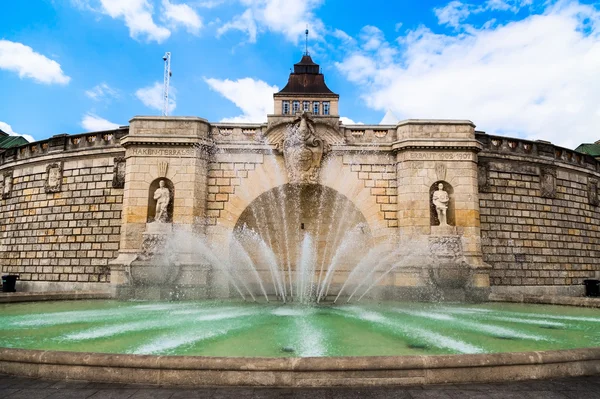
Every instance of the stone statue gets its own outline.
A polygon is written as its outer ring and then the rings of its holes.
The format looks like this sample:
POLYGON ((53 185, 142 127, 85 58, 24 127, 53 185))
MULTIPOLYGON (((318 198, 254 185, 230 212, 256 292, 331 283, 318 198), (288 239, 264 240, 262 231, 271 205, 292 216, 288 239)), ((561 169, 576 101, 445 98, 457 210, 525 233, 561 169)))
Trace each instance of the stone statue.
POLYGON ((167 208, 171 198, 169 189, 165 187, 165 183, 164 180, 159 180, 159 187, 154 193, 153 197, 156 201, 156 209, 154 221, 157 222, 163 223, 167 222, 168 217, 167 208))
POLYGON ((433 203, 436 208, 437 215, 440 222, 440 226, 447 226, 447 212, 449 201, 449 197, 448 193, 444 190, 444 186, 442 182, 438 184, 438 189, 433 193, 432 200, 433 203))

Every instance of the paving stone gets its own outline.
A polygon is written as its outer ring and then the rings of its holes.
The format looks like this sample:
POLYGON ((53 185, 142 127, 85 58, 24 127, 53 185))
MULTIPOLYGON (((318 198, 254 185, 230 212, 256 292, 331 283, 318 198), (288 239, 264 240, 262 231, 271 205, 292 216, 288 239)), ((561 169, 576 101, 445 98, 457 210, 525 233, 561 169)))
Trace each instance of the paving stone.
POLYGON ((95 394, 98 390, 90 389, 64 388, 66 389, 61 389, 56 391, 47 397, 47 399, 86 399, 95 394))
POLYGON ((153 389, 149 388, 147 389, 140 389, 135 392, 129 399, 170 399, 177 390, 171 389, 157 388, 153 389))
POLYGON ((50 391, 46 389, 21 389, 7 397, 7 399, 44 399, 56 392, 57 391, 50 391))
POLYGON ((90 395, 90 399, 128 399, 136 393, 136 390, 128 389, 103 389, 101 390, 97 390, 96 393, 91 396, 90 395))

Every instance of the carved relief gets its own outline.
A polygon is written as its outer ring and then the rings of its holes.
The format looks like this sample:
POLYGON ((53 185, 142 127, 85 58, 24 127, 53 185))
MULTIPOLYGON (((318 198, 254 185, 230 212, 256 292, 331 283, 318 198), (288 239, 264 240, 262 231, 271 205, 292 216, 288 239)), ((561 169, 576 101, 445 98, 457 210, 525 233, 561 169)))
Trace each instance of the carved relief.
POLYGON ((541 196, 545 198, 555 198, 556 194, 556 169, 550 168, 540 168, 540 182, 541 196))
POLYGON ((436 163, 435 166, 435 170, 437 179, 440 180, 445 180, 446 178, 446 173, 447 169, 445 164, 441 163, 436 163))
POLYGON ((112 188, 124 188, 125 180, 126 161, 124 157, 118 157, 114 159, 114 164, 113 177, 112 188))
POLYGON ((158 164, 158 175, 161 177, 166 177, 167 172, 168 168, 168 162, 166 161, 159 161, 158 164))
POLYGON ((478 165, 478 184, 479 192, 485 192, 489 191, 490 187, 489 176, 489 169, 490 167, 488 162, 480 162, 478 165))
POLYGON ((442 237, 429 237, 429 248, 431 256, 437 261, 450 262, 455 261, 462 257, 462 251, 460 237, 456 236, 446 236, 442 237))
POLYGON ((319 172, 323 156, 327 149, 326 143, 321 139, 317 137, 314 122, 310 119, 309 114, 303 113, 301 117, 288 130, 281 146, 283 150, 289 181, 290 183, 311 184, 318 184, 319 172))
POLYGON ((61 191, 62 179, 62 171, 63 167, 62 162, 58 163, 54 163, 47 166, 47 174, 45 183, 44 187, 46 193, 55 193, 61 191))
POLYGON ((0 194, 2 198, 2 199, 6 199, 10 197, 12 190, 13 173, 11 170, 10 172, 6 172, 4 175, 0 175, 1 181, 0 190, 0 194))
POLYGON ((600 204, 599 196, 598 195, 598 182, 599 181, 590 179, 588 182, 588 197, 590 205, 597 206, 600 204))

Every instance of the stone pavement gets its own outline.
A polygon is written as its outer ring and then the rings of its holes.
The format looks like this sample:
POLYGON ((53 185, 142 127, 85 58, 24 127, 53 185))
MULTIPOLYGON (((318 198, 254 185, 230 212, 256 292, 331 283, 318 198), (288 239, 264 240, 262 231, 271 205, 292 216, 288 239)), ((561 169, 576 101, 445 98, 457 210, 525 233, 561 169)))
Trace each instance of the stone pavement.
POLYGON ((464 384, 402 387, 362 388, 294 389, 280 388, 180 388, 125 384, 98 383, 79 381, 57 381, 0 375, 0 399, 155 399, 200 399, 204 398, 217 399, 281 398, 296 399, 328 399, 349 398, 388 399, 514 399, 518 398, 535 399, 593 399, 600 398, 600 375, 594 376, 535 381, 510 382, 493 384, 464 384))

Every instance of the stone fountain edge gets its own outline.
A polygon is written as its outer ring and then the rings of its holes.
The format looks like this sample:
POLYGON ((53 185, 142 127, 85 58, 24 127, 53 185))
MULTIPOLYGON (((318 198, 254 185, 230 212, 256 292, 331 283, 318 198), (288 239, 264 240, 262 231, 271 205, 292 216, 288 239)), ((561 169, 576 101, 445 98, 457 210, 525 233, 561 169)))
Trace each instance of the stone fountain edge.
POLYGON ((600 347, 550 351, 482 354, 361 357, 293 358, 260 358, 138 355, 32 350, 8 348, 0 348, 0 373, 48 379, 93 381, 98 382, 150 384, 173 386, 259 386, 286 387, 370 386, 494 382, 517 380, 556 378, 600 374, 600 347))

